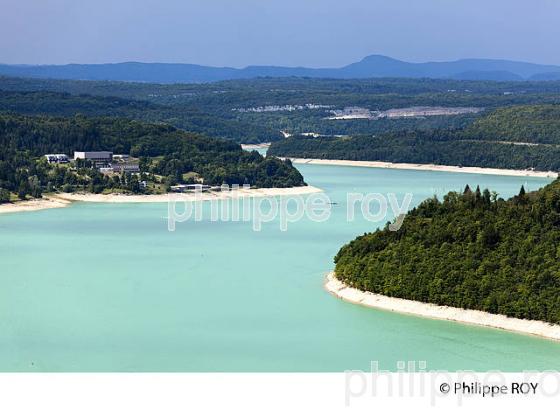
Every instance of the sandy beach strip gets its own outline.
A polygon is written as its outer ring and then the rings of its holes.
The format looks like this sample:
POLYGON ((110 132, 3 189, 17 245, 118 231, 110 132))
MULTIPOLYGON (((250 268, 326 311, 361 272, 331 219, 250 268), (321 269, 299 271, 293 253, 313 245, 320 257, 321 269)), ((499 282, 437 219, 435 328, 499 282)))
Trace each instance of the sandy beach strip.
POLYGON ((12 203, 0 204, 0 214, 5 214, 10 213, 32 211, 38 211, 47 209, 60 208, 68 206, 71 202, 71 201, 53 196, 45 197, 45 198, 29 200, 12 203))
POLYGON ((465 167, 429 164, 392 163, 388 162, 372 161, 337 160, 325 159, 316 159, 290 158, 293 164, 299 164, 329 165, 342 166, 349 166, 392 169, 411 170, 434 171, 492 175, 515 176, 537 177, 552 178, 557 178, 559 174, 557 172, 547 171, 549 172, 541 171, 506 169, 474 167, 465 167))
POLYGON ((468 310, 459 308, 443 306, 380 295, 362 291, 348 286, 336 278, 332 272, 326 276, 325 289, 332 294, 346 301, 368 307, 400 313, 414 315, 432 319, 455 321, 467 324, 494 328, 552 339, 560 342, 560 326, 540 321, 519 319, 475 310, 468 310))
POLYGON ((251 198, 285 196, 304 195, 322 192, 322 190, 318 188, 310 186, 301 186, 303 187, 281 188, 271 188, 241 189, 234 191, 219 191, 203 192, 199 194, 191 193, 175 193, 151 195, 103 194, 79 193, 64 193, 56 194, 57 198, 68 201, 92 202, 103 203, 159 203, 171 201, 198 201, 221 200, 236 198, 251 198))
POLYGON ((235 191, 220 191, 204 192, 199 194, 191 193, 176 193, 153 195, 104 194, 80 193, 62 193, 52 194, 41 199, 37 199, 4 204, 0 204, 0 214, 29 211, 37 211, 46 209, 59 208, 67 206, 74 202, 117 203, 164 203, 170 201, 200 201, 221 200, 241 198, 255 198, 305 195, 323 192, 321 189, 310 186, 301 186, 303 187, 281 188, 272 188, 240 189, 235 191))

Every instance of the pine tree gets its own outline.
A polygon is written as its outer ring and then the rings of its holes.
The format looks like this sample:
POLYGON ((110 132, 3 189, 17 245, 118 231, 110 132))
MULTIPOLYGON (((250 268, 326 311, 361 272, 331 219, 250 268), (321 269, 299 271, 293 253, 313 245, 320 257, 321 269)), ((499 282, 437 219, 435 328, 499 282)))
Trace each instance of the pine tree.
POLYGON ((475 191, 475 198, 477 203, 480 202, 480 201, 482 197, 481 190, 479 185, 477 185, 477 187, 475 191))
POLYGON ((486 188, 483 192, 483 196, 484 202, 486 205, 490 205, 491 203, 491 195, 489 190, 487 189, 486 188))

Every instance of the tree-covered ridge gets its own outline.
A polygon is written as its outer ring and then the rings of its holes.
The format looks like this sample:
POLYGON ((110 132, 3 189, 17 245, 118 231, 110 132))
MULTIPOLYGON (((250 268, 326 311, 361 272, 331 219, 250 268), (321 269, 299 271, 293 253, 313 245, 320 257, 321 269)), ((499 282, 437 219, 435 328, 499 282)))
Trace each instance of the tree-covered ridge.
POLYGON ((522 189, 519 195, 509 200, 496 199, 496 195, 485 190, 472 192, 468 187, 463 194, 451 192, 441 201, 435 198, 427 200, 409 213, 399 231, 393 233, 388 227, 359 237, 343 247, 335 258, 337 277, 346 283, 359 289, 389 296, 455 307, 480 310, 520 318, 560 323, 560 179, 540 190, 529 195, 522 189))
POLYGON ((109 95, 138 99, 150 99, 159 98, 171 101, 191 99, 199 96, 223 93, 234 94, 243 93, 251 99, 261 96, 268 99, 272 95, 292 95, 296 92, 308 95, 318 94, 322 96, 334 93, 352 95, 375 95, 379 94, 408 95, 433 94, 443 93, 462 98, 483 95, 501 97, 506 100, 534 98, 537 94, 558 94, 560 90, 560 81, 491 81, 417 78, 413 79, 399 78, 343 79, 294 77, 261 77, 253 79, 233 80, 202 84, 182 83, 166 84, 145 82, 45 79, 0 75, 0 89, 15 91, 44 91, 67 92, 74 94, 109 95))
MULTIPOLYGON (((111 96, 79 95, 48 91, 0 91, 0 112, 7 112, 29 115, 73 116, 77 114, 96 117, 104 116, 130 118, 148 122, 159 122, 175 126, 184 130, 243 143, 252 143, 267 142, 282 139, 281 130, 287 130, 292 133, 311 131, 318 133, 328 135, 374 133, 406 129, 460 128, 472 122, 478 116, 474 114, 374 121, 362 120, 340 121, 331 121, 324 119, 330 115, 327 109, 273 112, 263 113, 243 113, 236 111, 234 107, 247 106, 246 96, 241 93, 226 96, 222 94, 198 97, 193 101, 180 104, 167 101, 163 102, 155 102, 149 99, 131 99, 111 96)), ((386 107, 399 106, 407 106, 415 101, 408 102, 408 97, 398 98, 393 96, 385 101, 385 97, 379 96, 379 104, 386 107)), ((306 97, 290 94, 281 98, 298 102, 304 101, 306 97)))
POLYGON ((136 100, 112 96, 99 96, 83 94, 76 95, 49 91, 0 91, 0 112, 9 112, 27 115, 47 115, 69 117, 79 114, 94 117, 100 116, 129 118, 147 122, 158 122, 168 124, 187 131, 204 134, 213 137, 226 139, 246 143, 256 143, 264 141, 271 141, 282 137, 280 132, 257 123, 253 124, 241 122, 234 118, 225 118, 211 113, 203 112, 195 106, 182 106, 162 104, 140 99, 136 100))
POLYGON ((454 131, 435 131, 416 131, 388 133, 378 136, 362 136, 339 138, 315 138, 307 136, 297 136, 274 142, 268 151, 269 155, 297 158, 336 159, 364 161, 380 161, 402 163, 437 164, 444 165, 512 169, 533 169, 543 171, 560 171, 560 146, 531 146, 489 141, 464 140, 454 131))
POLYGON ((328 105, 334 105, 338 108, 357 105, 374 110, 384 110, 418 105, 496 107, 516 105, 560 102, 560 81, 532 82, 511 82, 381 78, 377 79, 348 80, 299 78, 264 78, 203 84, 166 84, 101 81, 85 81, 0 77, 0 90, 22 92, 46 91, 76 95, 111 96, 126 99, 142 100, 167 106, 194 106, 205 112, 230 113, 232 108, 245 108, 270 105, 282 105, 310 103, 328 105))
POLYGON ((157 178, 157 182, 168 187, 179 182, 188 182, 186 175, 195 175, 204 179, 205 184, 249 184, 255 187, 287 187, 304 185, 303 178, 290 162, 271 157, 264 158, 256 152, 245 152, 235 143, 186 132, 167 125, 145 123, 126 119, 77 117, 61 118, 40 116, 31 117, 0 114, 0 186, 4 200, 8 192, 16 193, 25 199, 25 195, 40 196, 44 191, 85 189, 95 192, 101 192, 106 188, 115 188, 136 191, 127 176, 124 180, 116 180, 102 175, 95 169, 79 169, 75 172, 64 166, 49 165, 41 157, 46 154, 63 153, 72 157, 74 151, 112 151, 116 154, 127 154, 140 159, 140 168, 145 178, 157 178))
POLYGON ((464 166, 472 166, 513 169, 527 169, 532 168, 543 171, 560 170, 560 105, 549 104, 500 108, 481 117, 472 124, 460 129, 438 129, 388 132, 373 136, 360 135, 342 138, 315 138, 307 136, 298 136, 274 142, 268 152, 272 155, 288 157, 417 163, 464 166))
POLYGON ((543 104, 537 105, 506 107, 500 108, 484 116, 479 118, 465 130, 466 135, 478 139, 486 139, 519 142, 550 144, 560 144, 560 104, 543 104))
POLYGON ((245 143, 280 140, 282 130, 292 134, 312 132, 327 135, 343 135, 374 134, 399 130, 464 128, 475 119, 477 115, 444 116, 396 119, 383 121, 351 120, 328 121, 330 108, 272 112, 254 112, 237 110, 257 107, 314 104, 340 109, 357 106, 372 110, 383 110, 416 106, 479 107, 489 110, 498 107, 526 104, 560 103, 560 81, 520 82, 472 81, 388 78, 356 80, 317 79, 307 78, 264 78, 203 84, 160 84, 100 81, 83 81, 0 77, 0 89, 6 92, 0 99, 6 99, 2 109, 25 114, 41 114, 61 116, 76 113, 99 116, 120 116, 151 122, 164 122, 186 130, 245 143), (115 110, 110 100, 92 100, 92 97, 117 97, 123 99, 125 105, 115 110), (131 100, 138 100, 150 104, 139 110, 125 103, 131 100), (50 94, 10 96, 9 92, 54 92, 50 94), (66 100, 63 105, 57 93, 67 93, 66 100))

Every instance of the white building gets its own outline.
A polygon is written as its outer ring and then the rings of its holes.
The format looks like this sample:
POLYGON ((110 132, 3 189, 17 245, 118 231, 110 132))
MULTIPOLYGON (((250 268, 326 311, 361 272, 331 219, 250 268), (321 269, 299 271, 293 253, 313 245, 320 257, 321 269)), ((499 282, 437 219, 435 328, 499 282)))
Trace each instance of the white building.
POLYGON ((94 161, 105 161, 110 162, 112 161, 113 153, 108 151, 97 151, 85 152, 76 151, 74 154, 74 160, 80 159, 85 160, 94 161))
POLYGON ((134 174, 140 173, 139 163, 116 163, 114 162, 109 164, 102 166, 98 168, 101 173, 108 174, 117 174, 121 173, 134 174))
POLYGON ((113 172, 118 173, 123 173, 121 172, 130 173, 138 173, 140 172, 140 168, 138 163, 113 163, 112 166, 113 172))
POLYGON ((93 151, 87 152, 76 151, 74 154, 74 160, 84 160, 92 162, 96 168, 100 168, 109 167, 112 161, 113 153, 108 151, 93 151))
POLYGON ((67 155, 65 154, 46 154, 45 157, 49 163, 68 163, 69 159, 67 155))
POLYGON ((200 184, 178 184, 180 185, 175 185, 170 187, 173 192, 195 192, 197 191, 202 192, 206 192, 212 189, 212 187, 208 185, 200 184))

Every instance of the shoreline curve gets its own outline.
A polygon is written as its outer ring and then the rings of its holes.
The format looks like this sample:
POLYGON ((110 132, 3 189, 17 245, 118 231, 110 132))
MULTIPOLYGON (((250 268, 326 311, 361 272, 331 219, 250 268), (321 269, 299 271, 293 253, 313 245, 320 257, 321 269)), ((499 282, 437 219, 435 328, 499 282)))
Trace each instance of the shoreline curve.
POLYGON ((179 193, 148 195, 108 194, 76 193, 60 193, 48 195, 41 199, 22 201, 14 203, 0 204, 0 214, 4 214, 27 211, 37 211, 46 209, 59 208, 65 207, 75 202, 114 203, 164 203, 170 201, 198 201, 225 200, 235 198, 255 198, 305 195, 323 192, 323 190, 319 188, 311 186, 299 186, 301 187, 281 188, 270 188, 240 189, 236 191, 228 191, 204 192, 196 196, 192 193, 179 193))
MULTIPOLYGON (((536 177, 547 178, 558 178, 559 172, 508 169, 476 167, 465 167, 446 165, 384 162, 380 161, 364 161, 346 160, 324 159, 300 158, 293 158, 289 157, 293 164, 326 165, 363 167, 406 170, 433 171, 491 175, 514 176, 536 177)), ((286 159, 284 156, 280 159, 286 159)))
POLYGON ((67 206, 71 204, 70 200, 53 196, 45 196, 44 198, 27 200, 11 203, 0 204, 0 214, 8 214, 12 213, 36 211, 44 210, 49 209, 62 208, 67 206))
POLYGON ((499 314, 494 314, 476 310, 471 310, 391 297, 364 291, 350 287, 335 277, 334 272, 330 272, 326 277, 324 287, 331 294, 345 301, 371 308, 418 316, 431 319, 454 321, 460 323, 504 330, 527 335, 540 337, 560 342, 560 325, 553 324, 541 321, 514 318, 499 314))

